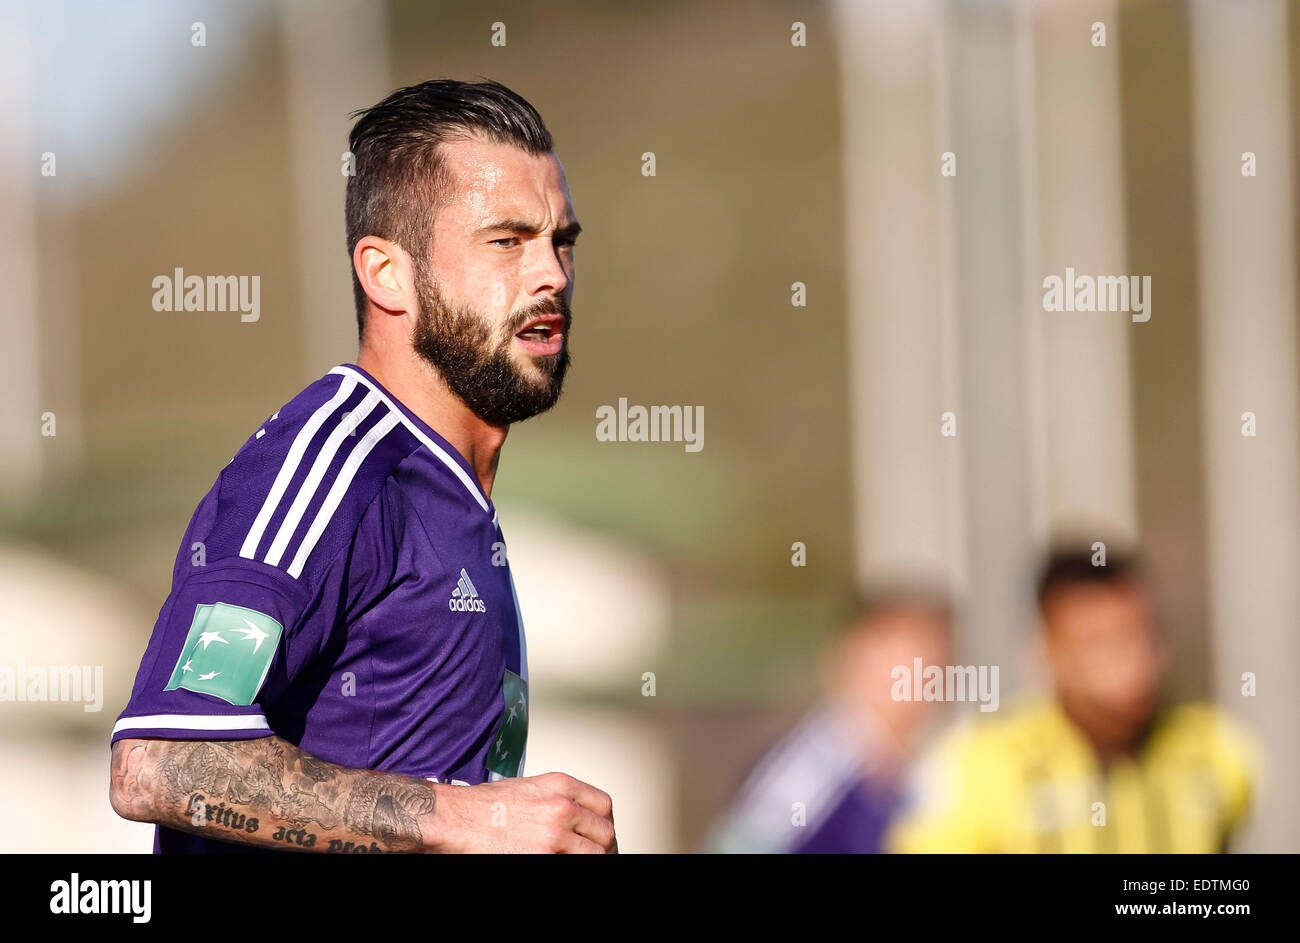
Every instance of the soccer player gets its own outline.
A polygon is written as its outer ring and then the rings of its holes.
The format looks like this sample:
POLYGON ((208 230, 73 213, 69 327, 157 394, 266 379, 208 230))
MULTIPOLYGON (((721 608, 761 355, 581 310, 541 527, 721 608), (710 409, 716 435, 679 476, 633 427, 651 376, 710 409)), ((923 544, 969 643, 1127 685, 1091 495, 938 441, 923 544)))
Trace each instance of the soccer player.
POLYGON ((156 824, 155 852, 228 852, 268 849, 329 852, 530 851, 616 852, 611 798, 596 788, 557 772, 520 779, 527 737, 529 696, 524 631, 491 491, 507 429, 555 404, 567 367, 577 221, 551 136, 534 107, 503 85, 438 80, 402 89, 360 114, 349 137, 356 173, 347 181, 346 218, 360 340, 358 364, 335 367, 274 413, 241 447, 194 513, 176 559, 171 588, 144 654, 129 702, 112 731, 111 803, 119 815, 156 824))
POLYGON ((893 849, 906 852, 1212 853, 1225 850, 1247 814, 1256 774, 1255 748, 1250 736, 1215 707, 1202 703, 1166 705, 1160 695, 1166 653, 1158 634, 1151 590, 1136 558, 1111 551, 1105 566, 1094 566, 1087 550, 1063 549, 1051 555, 1039 573, 1038 601, 1054 692, 957 727, 920 766, 916 805, 901 816, 888 841, 893 849))
POLYGON ((911 667, 917 657, 925 664, 942 665, 951 662, 951 615, 948 601, 937 593, 897 587, 858 599, 822 655, 823 695, 818 704, 756 765, 733 804, 714 827, 707 842, 711 850, 727 853, 879 853, 887 826, 900 804, 900 786, 915 748, 934 715, 935 703, 894 699, 892 675, 898 665, 911 667))

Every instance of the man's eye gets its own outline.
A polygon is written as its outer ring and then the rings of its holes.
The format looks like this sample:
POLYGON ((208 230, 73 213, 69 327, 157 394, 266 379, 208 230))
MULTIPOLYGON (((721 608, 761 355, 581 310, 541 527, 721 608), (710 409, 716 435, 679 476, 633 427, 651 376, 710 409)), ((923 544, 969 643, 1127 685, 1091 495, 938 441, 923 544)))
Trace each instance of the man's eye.
POLYGON ((501 245, 501 244, 505 243, 507 244, 515 242, 515 237, 507 237, 502 239, 492 240, 491 243, 495 245, 499 245, 504 248, 508 248, 512 246, 508 245, 501 245))

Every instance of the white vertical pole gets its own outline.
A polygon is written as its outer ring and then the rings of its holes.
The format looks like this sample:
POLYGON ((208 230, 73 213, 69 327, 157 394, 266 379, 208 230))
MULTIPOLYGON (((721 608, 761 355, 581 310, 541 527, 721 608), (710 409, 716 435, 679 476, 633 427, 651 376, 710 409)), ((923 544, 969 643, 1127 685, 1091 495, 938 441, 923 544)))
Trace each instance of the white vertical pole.
POLYGON ((1205 439, 1208 474, 1211 626, 1216 694, 1225 707, 1246 719, 1264 742, 1269 774, 1246 847, 1250 850, 1293 851, 1300 845, 1300 810, 1293 789, 1300 774, 1300 630, 1300 435, 1296 354, 1295 221, 1286 8, 1280 0, 1245 0, 1229 3, 1194 0, 1191 7, 1193 102, 1205 439), (1242 175, 1243 152, 1255 154, 1258 176, 1242 175), (1242 435, 1244 412, 1254 413, 1258 435, 1242 435), (1243 697, 1243 674, 1256 678, 1257 694, 1243 697))
POLYGON ((835 6, 841 52, 844 111, 848 308, 856 518, 855 523, 856 572, 861 582, 902 577, 953 578, 961 516, 953 503, 958 441, 940 436, 941 413, 959 410, 955 398, 955 351, 943 347, 955 332, 943 322, 944 244, 941 239, 940 154, 949 146, 937 147, 933 54, 937 12, 932 2, 896 3, 885 0, 840 0, 835 6))
POLYGON ((294 207, 299 261, 299 296, 302 302, 304 369, 310 378, 336 364, 356 359, 357 335, 344 224, 345 177, 342 172, 351 111, 377 103, 390 91, 386 4, 341 0, 281 0, 281 28, 286 51, 294 207))
MULTIPOLYGON (((1047 526, 1095 527, 1095 535, 1133 543, 1138 537, 1128 346, 1129 332, 1143 328, 1129 313, 1108 311, 1046 312, 1042 306, 1042 280, 1049 274, 1064 278, 1068 267, 1080 275, 1128 277, 1127 265, 1119 84, 1118 13, 1116 0, 1066 0, 1051 4, 1020 2, 1022 17, 1027 11, 1033 46, 1033 105, 1024 118, 1033 132, 1033 163, 1026 168, 1038 192, 1026 194, 1026 202, 1035 208, 1026 241, 1038 256, 1028 267, 1028 336, 1036 348, 1027 357, 1038 394, 1032 399, 1035 450, 1046 476, 1043 492, 1047 526), (1105 24, 1107 45, 1093 46, 1091 23, 1105 24)), ((1177 317, 1175 311, 1157 311, 1157 317, 1177 317)))
POLYGON ((40 156, 33 133, 33 95, 30 22, 19 8, 0 15, 0 128, 5 143, 0 149, 0 182, 5 196, 0 201, 0 280, 3 309, 0 313, 0 374, 4 379, 4 393, 0 398, 0 425, 4 443, 0 451, 0 503, 11 507, 24 503, 34 495, 42 475, 45 439, 40 435, 42 406, 39 346, 40 301, 37 288, 36 188, 40 179, 40 156))

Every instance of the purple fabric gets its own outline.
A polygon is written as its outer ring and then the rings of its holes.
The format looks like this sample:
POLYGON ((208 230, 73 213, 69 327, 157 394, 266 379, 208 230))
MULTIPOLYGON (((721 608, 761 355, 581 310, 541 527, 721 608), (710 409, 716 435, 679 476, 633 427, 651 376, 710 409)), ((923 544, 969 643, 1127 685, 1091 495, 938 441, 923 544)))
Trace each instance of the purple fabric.
POLYGON ((800 854, 872 854, 885 852, 884 835, 899 806, 899 799, 891 787, 878 781, 861 781, 843 796, 831 814, 825 818, 813 832, 795 846, 792 852, 800 854))

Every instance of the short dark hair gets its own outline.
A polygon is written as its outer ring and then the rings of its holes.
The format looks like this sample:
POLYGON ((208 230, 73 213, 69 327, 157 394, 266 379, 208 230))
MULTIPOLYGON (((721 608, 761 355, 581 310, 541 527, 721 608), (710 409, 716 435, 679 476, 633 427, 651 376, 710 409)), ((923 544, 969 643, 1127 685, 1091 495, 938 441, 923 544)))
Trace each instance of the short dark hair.
POLYGON ((1144 578, 1144 566, 1135 551, 1106 544, 1105 565, 1094 565, 1091 542, 1080 541, 1076 543, 1059 543, 1052 548, 1040 566, 1037 578, 1036 593, 1039 610, 1043 614, 1051 594, 1066 588, 1083 585, 1124 586, 1140 584, 1144 578))
POLYGON ((948 592, 937 583, 920 580, 896 580, 888 582, 876 582, 864 588, 853 588, 844 593, 836 604, 834 635, 852 634, 865 627, 873 626, 878 617, 892 613, 921 611, 930 613, 951 626, 953 619, 953 604, 948 592))
MULTIPOLYGON (((434 211, 449 185, 440 145, 478 134, 495 143, 514 145, 534 155, 553 150, 552 137, 535 108, 516 92, 494 81, 471 83, 439 78, 399 89, 374 106, 351 113, 356 120, 348 139, 354 169, 346 184, 346 224, 349 261, 359 240, 370 234, 394 241, 417 260, 423 259, 431 236, 434 211)), ((364 334, 366 296, 354 269, 352 273, 359 337, 364 334)))

